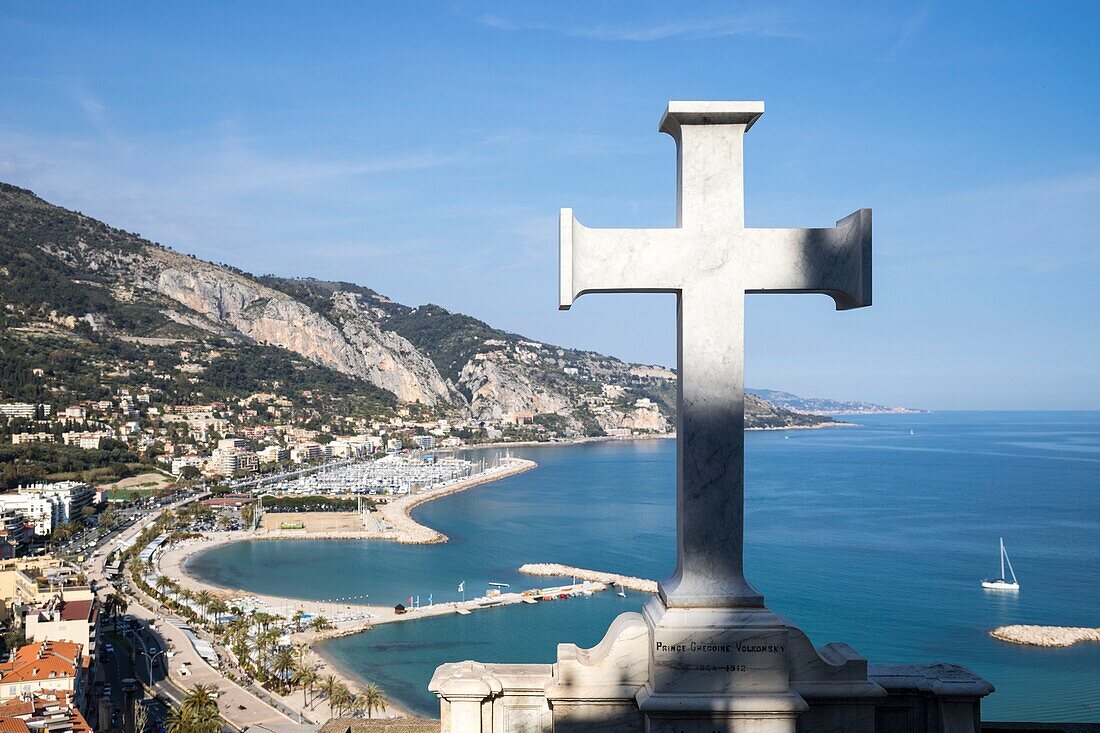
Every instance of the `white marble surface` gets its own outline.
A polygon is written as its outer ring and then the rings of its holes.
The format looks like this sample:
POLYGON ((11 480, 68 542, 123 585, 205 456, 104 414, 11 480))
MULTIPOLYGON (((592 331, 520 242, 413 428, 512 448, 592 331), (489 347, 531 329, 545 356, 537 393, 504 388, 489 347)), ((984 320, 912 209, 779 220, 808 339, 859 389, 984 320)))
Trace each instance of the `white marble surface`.
POLYGON ((677 227, 660 229, 595 229, 582 226, 569 208, 560 212, 560 307, 565 310, 582 294, 598 292, 671 292, 677 294, 679 387, 677 509, 677 568, 672 578, 661 585, 661 594, 671 607, 762 607, 763 599, 743 578, 743 556, 744 301, 745 293, 824 293, 831 296, 840 310, 871 304, 871 212, 863 208, 829 229, 756 229, 744 227, 743 135, 763 112, 763 102, 670 102, 660 128, 676 140, 678 172, 677 227))

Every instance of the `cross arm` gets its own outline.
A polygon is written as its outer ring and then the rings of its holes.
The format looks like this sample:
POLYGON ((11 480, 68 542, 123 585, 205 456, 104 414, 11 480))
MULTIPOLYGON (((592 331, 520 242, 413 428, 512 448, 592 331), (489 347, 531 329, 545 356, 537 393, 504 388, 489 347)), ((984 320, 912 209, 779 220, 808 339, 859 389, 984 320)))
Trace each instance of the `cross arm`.
POLYGON ((747 274, 746 293, 791 293, 814 292, 827 294, 834 299, 838 311, 871 305, 872 288, 871 265, 871 209, 861 209, 836 223, 836 227, 812 229, 747 229, 746 233, 753 245, 746 254, 747 274))
POLYGON ((683 269, 680 262, 682 255, 682 229, 630 229, 587 228, 576 220, 571 209, 562 209, 560 217, 560 296, 559 309, 567 311, 578 296, 591 292, 657 292, 678 290, 682 287, 683 269))

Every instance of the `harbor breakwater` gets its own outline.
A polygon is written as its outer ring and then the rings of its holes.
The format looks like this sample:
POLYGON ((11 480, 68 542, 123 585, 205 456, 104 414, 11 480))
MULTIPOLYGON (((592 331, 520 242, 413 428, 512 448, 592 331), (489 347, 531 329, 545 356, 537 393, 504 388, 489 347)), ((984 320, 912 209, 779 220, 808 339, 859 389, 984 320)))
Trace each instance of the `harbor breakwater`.
POLYGON ((381 518, 395 529, 396 533, 387 537, 403 544, 433 544, 447 542, 449 538, 444 533, 421 524, 412 518, 411 511, 419 505, 442 497, 461 492, 482 484, 495 481, 534 469, 538 464, 532 460, 517 458, 507 458, 502 460, 500 465, 469 478, 447 485, 399 498, 382 506, 379 511, 381 518))
POLYGON ((530 563, 523 565, 517 570, 521 573, 536 576, 568 577, 572 576, 582 580, 604 584, 609 586, 616 585, 626 589, 649 593, 657 593, 657 581, 618 574, 604 572, 553 563, 530 563))
POLYGON ((991 636, 1000 640, 1015 644, 1053 648, 1069 647, 1082 642, 1100 642, 1100 628, 1043 626, 1033 625, 1010 625, 996 628, 990 632, 991 636))

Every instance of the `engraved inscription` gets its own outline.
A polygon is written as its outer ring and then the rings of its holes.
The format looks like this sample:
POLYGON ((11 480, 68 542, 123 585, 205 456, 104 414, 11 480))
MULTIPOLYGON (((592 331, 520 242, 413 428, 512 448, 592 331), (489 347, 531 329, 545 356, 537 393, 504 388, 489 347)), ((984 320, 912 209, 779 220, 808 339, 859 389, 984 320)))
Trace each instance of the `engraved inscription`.
POLYGON ((724 629, 658 629, 653 630, 651 657, 654 688, 662 692, 689 691, 693 692, 744 690, 786 690, 788 685, 787 636, 785 629, 752 630, 724 629))

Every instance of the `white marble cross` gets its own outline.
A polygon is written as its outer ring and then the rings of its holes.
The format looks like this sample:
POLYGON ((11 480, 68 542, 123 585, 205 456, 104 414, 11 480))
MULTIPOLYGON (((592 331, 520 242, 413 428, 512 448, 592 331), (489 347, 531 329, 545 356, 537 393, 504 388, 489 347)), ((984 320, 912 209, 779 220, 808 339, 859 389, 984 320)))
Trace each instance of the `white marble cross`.
POLYGON ((593 292, 669 292, 677 294, 678 336, 677 568, 672 578, 661 584, 661 595, 667 606, 745 608, 763 606, 763 599, 746 581, 743 574, 744 460, 743 330, 745 293, 827 293, 840 311, 871 304, 871 211, 863 208, 838 222, 836 227, 817 229, 766 229, 744 227, 743 136, 764 111, 763 102, 670 102, 659 127, 677 141, 678 189, 677 227, 652 229, 589 229, 576 222, 571 209, 562 209, 560 223, 560 306, 564 311, 582 294, 593 292))

